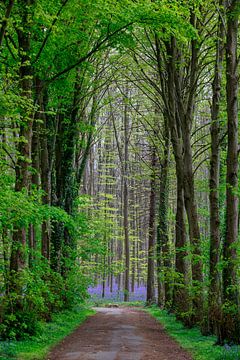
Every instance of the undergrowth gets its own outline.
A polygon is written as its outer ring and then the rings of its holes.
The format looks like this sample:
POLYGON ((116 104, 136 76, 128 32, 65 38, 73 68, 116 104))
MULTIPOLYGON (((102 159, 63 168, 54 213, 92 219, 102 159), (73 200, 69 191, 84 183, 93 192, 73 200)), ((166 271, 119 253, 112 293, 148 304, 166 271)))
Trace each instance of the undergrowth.
POLYGON ((39 324, 41 328, 38 335, 19 341, 12 340, 4 341, 0 341, 0 360, 41 360, 45 359, 50 349, 70 333, 77 327, 86 320, 86 318, 95 313, 94 311, 87 308, 77 306, 74 310, 61 312, 61 313, 53 315, 52 322, 39 324))

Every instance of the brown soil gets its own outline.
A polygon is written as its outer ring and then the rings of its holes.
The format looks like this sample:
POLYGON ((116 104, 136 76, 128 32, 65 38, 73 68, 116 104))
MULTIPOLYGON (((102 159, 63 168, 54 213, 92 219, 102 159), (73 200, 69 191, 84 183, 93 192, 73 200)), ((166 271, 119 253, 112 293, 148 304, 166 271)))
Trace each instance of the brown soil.
POLYGON ((81 326, 54 348, 47 358, 50 360, 192 360, 191 356, 185 351, 172 339, 167 335, 160 324, 147 313, 131 308, 97 308, 97 314, 91 317, 81 326))

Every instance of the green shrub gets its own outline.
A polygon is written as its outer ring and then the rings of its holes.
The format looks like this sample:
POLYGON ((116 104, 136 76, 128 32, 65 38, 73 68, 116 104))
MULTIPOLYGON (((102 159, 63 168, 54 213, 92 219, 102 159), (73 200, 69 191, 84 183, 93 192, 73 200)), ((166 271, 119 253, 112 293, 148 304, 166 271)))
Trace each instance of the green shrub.
MULTIPOLYGON (((1 312, 0 335, 1 339, 19 339, 28 336, 36 335, 39 330, 39 321, 50 321, 54 313, 66 309, 70 309, 78 303, 83 302, 87 295, 87 291, 88 281, 75 264, 73 269, 69 271, 65 277, 62 276, 58 273, 53 271, 47 263, 43 261, 39 262, 36 260, 35 266, 31 269, 24 270, 18 276, 17 285, 22 289, 21 296, 16 292, 12 291, 1 298, 1 312)), ((16 278, 13 280, 16 282, 16 278)))
POLYGON ((15 314, 6 314, 6 315, 2 324, 0 324, 0 331, 2 339, 17 339, 17 340, 31 336, 36 335, 41 329, 40 323, 39 323, 37 315, 34 311, 20 311, 15 314))

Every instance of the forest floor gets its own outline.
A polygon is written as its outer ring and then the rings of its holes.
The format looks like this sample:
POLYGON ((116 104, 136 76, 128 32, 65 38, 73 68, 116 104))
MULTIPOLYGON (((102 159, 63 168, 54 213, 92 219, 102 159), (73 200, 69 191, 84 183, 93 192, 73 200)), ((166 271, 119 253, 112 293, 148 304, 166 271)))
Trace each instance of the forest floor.
POLYGON ((87 319, 87 321, 66 338, 53 349, 47 358, 49 360, 144 360, 190 360, 193 358, 175 342, 165 331, 159 322, 145 312, 136 308, 118 307, 120 308, 96 308, 97 314, 87 319))

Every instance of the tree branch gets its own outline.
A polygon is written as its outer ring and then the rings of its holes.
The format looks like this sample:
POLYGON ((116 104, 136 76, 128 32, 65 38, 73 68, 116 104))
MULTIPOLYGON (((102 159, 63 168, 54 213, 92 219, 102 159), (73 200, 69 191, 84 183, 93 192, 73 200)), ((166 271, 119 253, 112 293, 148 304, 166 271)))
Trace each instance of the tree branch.
POLYGON ((53 77, 46 81, 48 83, 50 83, 54 81, 61 76, 67 73, 85 61, 95 53, 101 49, 101 48, 106 42, 117 34, 126 29, 131 25, 134 23, 132 22, 131 22, 127 24, 108 35, 102 40, 97 42, 95 46, 85 55, 81 57, 78 61, 71 65, 66 68, 53 76, 53 77))
POLYGON ((2 44, 5 34, 7 26, 7 22, 9 18, 14 4, 14 0, 10 0, 8 6, 7 6, 5 15, 2 21, 2 25, 0 29, 0 46, 1 48, 2 44))
POLYGON ((48 40, 49 36, 50 36, 54 26, 56 23, 63 9, 69 0, 64 0, 61 7, 60 8, 57 13, 46 35, 38 52, 34 61, 33 62, 34 65, 39 59, 48 40))

